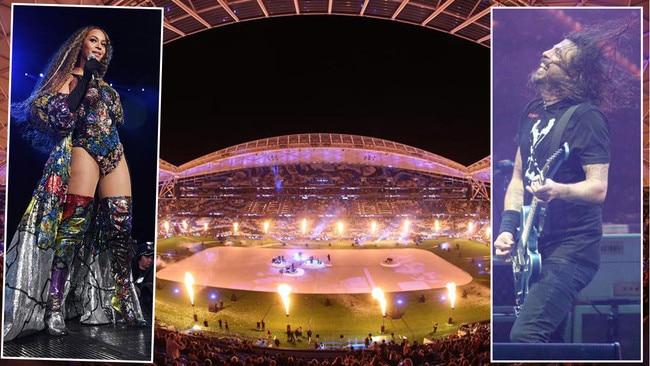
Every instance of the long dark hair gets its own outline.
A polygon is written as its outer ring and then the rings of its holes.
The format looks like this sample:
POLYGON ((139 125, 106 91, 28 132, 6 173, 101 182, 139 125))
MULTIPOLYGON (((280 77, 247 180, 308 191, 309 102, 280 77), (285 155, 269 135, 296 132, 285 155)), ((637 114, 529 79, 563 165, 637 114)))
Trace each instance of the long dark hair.
POLYGON ((633 106, 638 102, 638 89, 632 86, 638 85, 640 74, 639 70, 634 68, 618 51, 623 40, 631 35, 632 26, 639 21, 635 17, 630 19, 602 21, 596 24, 584 26, 565 35, 565 39, 572 41, 577 47, 577 53, 568 60, 562 60, 561 66, 569 76, 569 80, 554 80, 549 84, 541 86, 550 89, 554 96, 576 102, 590 102, 599 106, 602 110, 606 111, 633 106))
POLYGON ((51 57, 42 73, 43 77, 39 78, 29 97, 21 102, 12 103, 10 116, 12 121, 26 139, 39 151, 49 153, 60 137, 34 128, 30 124, 32 104, 36 98, 44 92, 56 92, 62 87, 77 64, 83 45, 84 39, 91 30, 97 29, 103 32, 106 38, 106 53, 100 62, 101 66, 98 72, 100 78, 104 77, 113 54, 113 47, 106 31, 97 26, 89 25, 79 29, 68 38, 51 57))

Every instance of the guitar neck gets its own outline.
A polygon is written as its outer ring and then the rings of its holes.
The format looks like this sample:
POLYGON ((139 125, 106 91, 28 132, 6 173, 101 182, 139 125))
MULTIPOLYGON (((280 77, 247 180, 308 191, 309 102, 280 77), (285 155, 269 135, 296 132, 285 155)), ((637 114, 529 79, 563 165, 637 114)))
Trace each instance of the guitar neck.
MULTIPOLYGON (((544 185, 547 177, 551 177, 559 167, 560 164, 568 158, 569 150, 568 143, 565 142, 563 145, 548 158, 544 166, 539 173, 540 180, 539 181, 540 185, 544 185)), ((527 215, 522 209, 522 212, 525 216, 523 222, 521 239, 525 246, 533 226, 534 221, 538 208, 538 202, 533 196, 527 215)))
POLYGON ((533 227, 534 222, 534 218, 536 214, 538 207, 538 201, 533 198, 533 199, 527 213, 526 213, 524 218, 525 220, 522 229, 521 241, 525 246, 528 241, 528 238, 533 227))

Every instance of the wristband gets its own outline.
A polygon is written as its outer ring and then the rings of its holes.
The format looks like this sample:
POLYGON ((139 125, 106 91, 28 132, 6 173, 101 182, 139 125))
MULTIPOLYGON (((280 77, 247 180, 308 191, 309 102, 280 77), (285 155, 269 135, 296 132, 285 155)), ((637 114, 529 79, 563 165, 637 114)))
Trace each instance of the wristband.
POLYGON ((520 224, 520 212, 513 210, 504 210, 501 215, 501 222, 500 226, 499 233, 500 234, 504 232, 508 232, 515 236, 516 236, 517 230, 520 224))

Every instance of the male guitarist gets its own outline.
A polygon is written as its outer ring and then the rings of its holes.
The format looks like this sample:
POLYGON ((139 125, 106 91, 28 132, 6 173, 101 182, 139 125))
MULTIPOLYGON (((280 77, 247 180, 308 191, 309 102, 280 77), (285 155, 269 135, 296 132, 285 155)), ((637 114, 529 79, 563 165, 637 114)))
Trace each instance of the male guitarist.
POLYGON ((564 342, 564 335, 570 311, 578 293, 593 279, 599 267, 602 232, 602 205, 607 195, 610 158, 610 133, 608 120, 602 112, 620 102, 615 98, 629 96, 621 86, 627 80, 615 61, 603 51, 605 45, 614 45, 632 24, 626 23, 603 22, 592 26, 587 25, 565 36, 563 40, 542 54, 540 64, 529 76, 539 96, 526 106, 521 116, 515 139, 517 148, 512 176, 506 191, 501 223, 494 245, 496 256, 515 255, 521 230, 521 214, 536 200, 544 209, 537 214, 535 222, 536 235, 529 235, 527 247, 538 248, 541 261, 538 273, 533 273, 526 289, 525 300, 520 308, 510 333, 511 342, 537 343, 564 342), (564 142, 571 148, 568 158, 559 165, 552 178, 539 175, 545 163, 564 142), (558 126, 565 111, 575 105, 579 105, 563 128, 558 126), (555 133, 562 134, 557 139, 555 133))

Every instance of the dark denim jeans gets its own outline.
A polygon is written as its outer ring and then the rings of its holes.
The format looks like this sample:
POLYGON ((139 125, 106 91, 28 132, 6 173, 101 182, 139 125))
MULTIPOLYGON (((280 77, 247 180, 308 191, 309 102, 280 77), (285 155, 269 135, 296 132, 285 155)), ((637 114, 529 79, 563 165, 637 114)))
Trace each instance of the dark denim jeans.
POLYGON ((570 311, 579 291, 589 284, 598 270, 591 267, 574 263, 564 258, 551 258, 542 261, 541 273, 534 283, 530 285, 529 291, 521 310, 513 325, 510 334, 510 342, 533 343, 564 343, 564 335, 568 321, 570 311))

